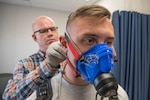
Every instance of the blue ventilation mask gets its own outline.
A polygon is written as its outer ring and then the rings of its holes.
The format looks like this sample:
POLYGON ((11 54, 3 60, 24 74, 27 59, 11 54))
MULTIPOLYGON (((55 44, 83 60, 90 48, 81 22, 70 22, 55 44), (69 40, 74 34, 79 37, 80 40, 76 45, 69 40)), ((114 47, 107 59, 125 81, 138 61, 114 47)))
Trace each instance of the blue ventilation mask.
POLYGON ((96 45, 83 54, 79 60, 77 62, 77 68, 80 73, 86 82, 88 82, 92 84, 94 84, 94 81, 96 77, 103 73, 109 73, 112 68, 114 64, 113 60, 111 59, 113 59, 112 50, 107 44, 98 44, 96 45))

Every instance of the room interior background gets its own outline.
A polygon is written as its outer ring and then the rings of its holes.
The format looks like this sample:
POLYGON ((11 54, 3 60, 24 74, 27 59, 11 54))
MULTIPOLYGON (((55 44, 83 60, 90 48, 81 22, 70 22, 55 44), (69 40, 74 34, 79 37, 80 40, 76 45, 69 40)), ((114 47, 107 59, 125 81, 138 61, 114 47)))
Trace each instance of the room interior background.
MULTIPOLYGON (((51 17, 55 20, 56 24, 59 28, 59 34, 63 34, 65 30, 65 26, 66 20, 70 12, 56 10, 39 8, 33 7, 24 6, 9 4, 0 3, 0 73, 12 73, 16 64, 17 61, 21 58, 27 57, 29 55, 35 52, 37 52, 38 48, 37 44, 33 41, 31 35, 32 35, 31 26, 32 21, 38 16, 42 15, 46 15, 51 17)), ((145 14, 150 14, 150 6, 149 8, 150 1, 148 0, 100 0, 97 4, 103 5, 104 6, 110 10, 113 15, 113 12, 117 10, 122 11, 122 10, 127 11, 136 11, 145 14)), ((144 87, 139 87, 137 84, 137 87, 134 87, 134 91, 141 91, 136 94, 136 92, 131 91, 133 87, 132 87, 128 87, 132 85, 129 84, 127 85, 126 83, 130 76, 124 76, 124 73, 126 73, 126 70, 122 69, 122 71, 118 72, 120 76, 120 72, 123 77, 125 78, 117 78, 119 82, 126 89, 130 96, 131 100, 147 100, 142 98, 146 95, 148 99, 149 91, 144 87), (141 93, 142 91, 142 95, 138 98, 138 93, 141 93), (128 89, 131 88, 131 90, 128 89)), ((146 77, 142 80, 139 80, 142 78, 136 79, 138 77, 137 76, 133 78, 137 80, 139 81, 134 81, 133 80, 132 86, 134 85, 133 83, 136 82, 145 81, 138 85, 142 86, 146 83, 147 88, 149 88, 148 83, 149 85, 149 81, 146 77)), ((118 69, 116 70, 121 70, 119 69, 118 69)), ((142 75, 140 76, 145 76, 143 75, 142 75)))
MULTIPOLYGON (((26 57, 31 54, 35 52, 37 52, 38 47, 36 43, 32 40, 31 35, 32 33, 31 28, 31 24, 35 17, 42 15, 47 15, 53 18, 56 22, 59 28, 59 30, 58 30, 60 34, 63 34, 65 30, 65 23, 67 18, 70 13, 71 12, 60 11, 49 9, 45 9, 32 7, 9 4, 0 3, 0 56, 1 54, 0 61, 0 73, 6 73, 13 72, 15 66, 18 59, 26 57)), ((150 6, 149 8, 150 1, 148 0, 101 0, 96 4, 98 4, 102 5, 108 8, 111 12, 111 13, 117 10, 137 11, 140 12, 148 14, 150 14, 150 6)))

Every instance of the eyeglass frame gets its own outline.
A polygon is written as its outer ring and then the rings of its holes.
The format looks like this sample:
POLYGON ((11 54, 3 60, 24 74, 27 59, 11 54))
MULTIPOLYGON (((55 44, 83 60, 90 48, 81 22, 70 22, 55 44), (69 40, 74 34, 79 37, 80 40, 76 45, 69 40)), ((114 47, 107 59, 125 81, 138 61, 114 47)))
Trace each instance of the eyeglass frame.
POLYGON ((34 34, 38 32, 41 34, 49 32, 47 31, 50 30, 53 32, 53 31, 57 31, 58 29, 57 25, 56 27, 52 27, 41 29, 38 30, 34 32, 34 34))

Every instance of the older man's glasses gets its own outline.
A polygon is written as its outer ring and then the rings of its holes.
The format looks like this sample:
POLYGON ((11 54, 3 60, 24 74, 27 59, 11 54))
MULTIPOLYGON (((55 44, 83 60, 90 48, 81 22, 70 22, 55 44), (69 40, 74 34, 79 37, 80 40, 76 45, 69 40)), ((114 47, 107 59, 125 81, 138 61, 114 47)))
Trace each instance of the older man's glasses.
POLYGON ((40 34, 47 33, 50 29, 53 33, 53 31, 57 31, 58 27, 48 27, 50 28, 46 28, 35 31, 34 33, 38 33, 36 32, 42 33, 40 34))

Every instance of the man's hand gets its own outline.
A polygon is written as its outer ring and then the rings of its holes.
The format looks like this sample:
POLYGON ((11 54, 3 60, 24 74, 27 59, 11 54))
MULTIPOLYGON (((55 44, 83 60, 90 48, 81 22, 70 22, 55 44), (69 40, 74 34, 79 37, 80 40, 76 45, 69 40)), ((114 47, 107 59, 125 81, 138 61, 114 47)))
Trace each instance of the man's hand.
POLYGON ((66 59, 66 55, 64 51, 63 51, 61 46, 59 42, 52 42, 54 43, 50 44, 46 52, 46 57, 47 61, 52 68, 57 68, 60 63, 66 59))

